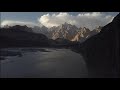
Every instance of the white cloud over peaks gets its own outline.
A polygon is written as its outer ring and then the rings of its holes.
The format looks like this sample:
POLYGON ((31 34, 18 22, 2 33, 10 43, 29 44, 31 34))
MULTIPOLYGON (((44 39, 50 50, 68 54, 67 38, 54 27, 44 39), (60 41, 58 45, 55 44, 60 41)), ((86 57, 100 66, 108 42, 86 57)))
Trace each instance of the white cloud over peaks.
POLYGON ((39 24, 38 24, 31 22, 18 21, 9 20, 5 20, 1 22, 1 25, 2 27, 6 25, 12 26, 17 25, 27 25, 28 27, 39 26, 41 25, 39 24))
POLYGON ((40 17, 38 20, 41 24, 49 28, 50 27, 54 26, 58 26, 66 22, 70 24, 75 25, 78 27, 86 27, 92 30, 93 29, 98 26, 103 26, 107 24, 113 20, 111 19, 115 18, 111 15, 106 14, 104 13, 98 12, 94 12, 92 13, 80 13, 77 15, 71 15, 68 13, 59 13, 57 14, 55 13, 51 15, 50 14, 46 14, 40 17))

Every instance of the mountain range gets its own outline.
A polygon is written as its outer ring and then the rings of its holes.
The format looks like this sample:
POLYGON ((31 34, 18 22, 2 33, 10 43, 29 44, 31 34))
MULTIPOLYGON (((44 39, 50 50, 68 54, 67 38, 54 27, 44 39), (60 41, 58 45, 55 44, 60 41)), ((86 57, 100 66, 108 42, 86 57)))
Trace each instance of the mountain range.
POLYGON ((101 26, 97 27, 93 30, 92 31, 89 29, 85 27, 81 28, 82 27, 79 28, 74 25, 69 24, 65 22, 65 23, 61 25, 56 27, 57 26, 54 26, 50 28, 48 28, 44 26, 40 27, 36 26, 32 28, 33 32, 37 33, 41 33, 45 35, 49 38, 55 40, 58 38, 61 38, 66 39, 71 41, 75 41, 82 42, 86 40, 88 38, 98 33, 99 33, 102 28, 101 26))
POLYGON ((24 47, 28 46, 26 47, 31 46, 49 46, 49 39, 44 35, 40 33, 33 33, 32 29, 27 27, 28 26, 23 26, 18 25, 14 26, 5 28, 0 28, 0 40, 1 44, 0 42, 0 47, 24 47))
MULTIPOLYGON (((55 40, 59 38, 64 39, 68 39, 66 40, 73 41, 82 42, 89 38, 90 37, 98 33, 99 33, 102 28, 101 26, 97 27, 93 30, 91 30, 85 27, 82 28, 82 27, 79 28, 74 25, 69 24, 65 22, 66 23, 59 25, 61 26, 54 26, 50 28, 48 28, 44 26, 41 27, 37 26, 32 27, 28 27, 25 25, 23 29, 21 25, 21 28, 23 30, 29 32, 44 34, 46 36, 50 39, 51 39, 55 40)), ((15 28, 14 26, 4 26, 4 28, 14 27, 15 28)), ((20 28, 20 25, 17 25, 16 24, 16 28, 18 28, 17 26, 19 26, 20 28)))

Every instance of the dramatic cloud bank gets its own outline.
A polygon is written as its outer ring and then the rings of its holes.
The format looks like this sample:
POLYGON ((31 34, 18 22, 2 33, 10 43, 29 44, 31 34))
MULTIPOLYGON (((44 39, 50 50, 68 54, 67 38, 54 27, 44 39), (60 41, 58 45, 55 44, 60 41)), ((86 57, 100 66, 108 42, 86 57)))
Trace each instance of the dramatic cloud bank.
POLYGON ((38 24, 31 22, 18 21, 9 20, 5 20, 1 22, 1 27, 2 27, 6 25, 12 26, 17 25, 27 25, 28 27, 39 26, 41 25, 39 24, 38 24))
POLYGON ((98 12, 94 12, 92 13, 85 13, 83 14, 81 13, 75 16, 76 15, 71 15, 68 13, 61 13, 55 14, 55 13, 51 15, 50 14, 46 14, 40 17, 38 20, 41 24, 49 28, 53 26, 58 26, 66 22, 70 24, 75 25, 78 27, 86 27, 92 30, 93 29, 98 26, 103 26, 107 24, 113 20, 111 19, 115 18, 111 15, 109 15, 102 13, 98 12))
POLYGON ((11 20, 4 20, 1 22, 1 26, 10 25, 8 26, 19 25, 26 25, 30 27, 36 26, 40 26, 41 27, 43 25, 49 28, 53 26, 58 26, 65 23, 66 22, 70 24, 75 25, 78 27, 86 27, 92 30, 96 27, 99 26, 103 26, 107 24, 112 21, 114 17, 110 14, 108 14, 100 12, 90 12, 92 13, 85 12, 87 13, 83 12, 83 13, 81 12, 76 15, 73 14, 75 13, 71 14, 66 12, 67 13, 63 12, 65 13, 60 12, 62 13, 56 13, 48 14, 50 13, 46 14, 42 15, 43 16, 38 17, 38 23, 31 22, 21 21, 17 20, 19 21, 11 20))

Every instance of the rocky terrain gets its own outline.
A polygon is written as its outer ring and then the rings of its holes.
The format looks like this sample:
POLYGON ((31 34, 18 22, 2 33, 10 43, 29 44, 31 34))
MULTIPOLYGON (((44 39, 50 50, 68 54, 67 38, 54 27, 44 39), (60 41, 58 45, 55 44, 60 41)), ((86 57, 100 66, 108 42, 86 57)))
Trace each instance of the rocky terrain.
POLYGON ((74 49, 73 50, 79 53, 83 54, 83 55, 85 59, 89 70, 88 70, 92 77, 98 77, 102 78, 104 77, 111 78, 111 77, 113 78, 120 77, 120 67, 119 50, 119 41, 120 25, 120 14, 118 14, 113 20, 113 21, 105 26, 101 29, 100 33, 98 33, 98 34, 91 37, 81 44, 79 44, 79 46, 74 47, 74 49))
POLYGON ((100 32, 101 28, 97 28, 92 31, 85 27, 81 28, 81 27, 79 28, 74 25, 69 24, 65 22, 65 23, 61 25, 56 27, 54 26, 50 28, 44 27, 46 26, 38 27, 39 26, 30 27, 17 25, 13 26, 8 26, 8 25, 1 28, 0 33, 1 31, 0 36, 0 37, 2 44, 1 42, 0 46, 70 46, 75 44, 75 46, 78 42, 82 42, 89 38, 89 37, 94 35, 100 32))
POLYGON ((88 28, 84 27, 83 28, 81 27, 79 28, 74 25, 69 24, 65 22, 65 23, 61 25, 56 27, 57 26, 54 26, 50 28, 48 28, 44 26, 40 27, 36 27, 32 28, 33 32, 40 33, 44 34, 45 35, 50 39, 56 40, 57 38, 61 38, 66 39, 72 41, 82 42, 86 40, 88 38, 100 32, 100 31, 102 27, 101 26, 97 27, 93 30, 89 30, 88 28))

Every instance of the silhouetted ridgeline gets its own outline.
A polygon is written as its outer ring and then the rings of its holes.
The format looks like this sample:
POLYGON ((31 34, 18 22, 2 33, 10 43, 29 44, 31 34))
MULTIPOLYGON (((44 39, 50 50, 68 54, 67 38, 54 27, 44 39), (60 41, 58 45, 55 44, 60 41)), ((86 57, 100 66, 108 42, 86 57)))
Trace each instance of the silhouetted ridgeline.
POLYGON ((17 25, 15 26, 14 26, 6 28, 1 28, 0 33, 0 40, 1 44, 0 42, 0 47, 8 47, 12 46, 15 47, 22 46, 20 47, 33 46, 49 46, 49 42, 47 37, 45 35, 38 33, 40 34, 34 33, 33 33, 31 28, 29 28, 26 26, 21 26, 17 25))
POLYGON ((101 32, 94 36, 93 36, 84 42, 79 46, 76 46, 76 48, 74 48, 75 51, 80 53, 83 54, 83 55, 85 59, 89 70, 89 75, 90 73, 92 77, 120 77, 120 68, 119 51, 119 41, 120 25, 120 14, 118 14, 113 20, 112 22, 102 28, 101 32))
POLYGON ((30 28, 26 26, 14 25, 16 26, 7 26, 3 28, 1 28, 0 33, 0 47, 67 47, 72 46, 76 44, 77 44, 77 42, 73 42, 63 38, 57 38, 56 40, 48 39, 47 36, 41 33, 37 33, 33 32, 32 28, 30 28))

